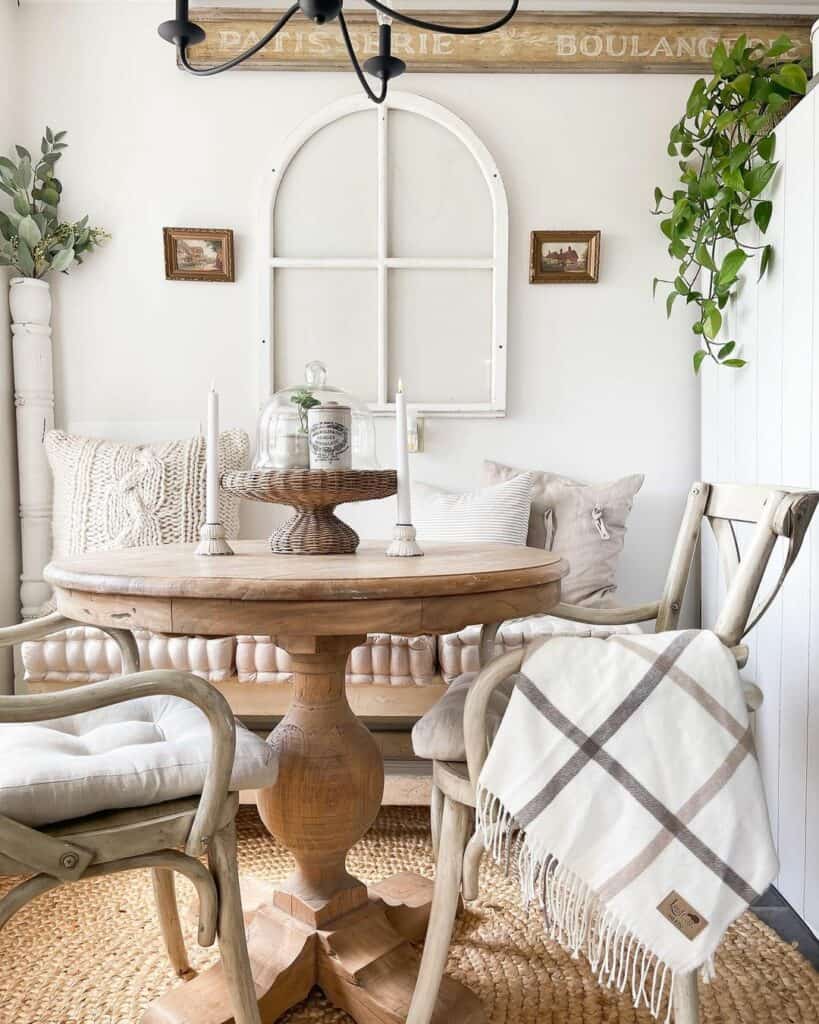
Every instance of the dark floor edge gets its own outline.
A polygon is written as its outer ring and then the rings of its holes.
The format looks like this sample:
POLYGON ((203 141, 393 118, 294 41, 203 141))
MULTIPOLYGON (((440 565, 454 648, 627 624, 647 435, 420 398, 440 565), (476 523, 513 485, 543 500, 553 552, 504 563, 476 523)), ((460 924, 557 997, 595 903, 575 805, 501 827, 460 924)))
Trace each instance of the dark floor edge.
POLYGON ((751 907, 752 912, 775 932, 783 941, 796 945, 800 953, 819 971, 819 939, 778 890, 771 886, 751 907))

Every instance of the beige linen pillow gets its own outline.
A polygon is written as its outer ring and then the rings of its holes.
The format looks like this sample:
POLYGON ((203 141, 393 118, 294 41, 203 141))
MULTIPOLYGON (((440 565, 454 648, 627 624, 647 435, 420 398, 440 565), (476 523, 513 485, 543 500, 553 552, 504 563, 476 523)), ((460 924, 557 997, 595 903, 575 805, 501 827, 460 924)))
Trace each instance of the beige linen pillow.
MULTIPOLYGON (((123 444, 52 431, 46 435, 45 445, 54 480, 53 522, 53 553, 55 558, 95 550, 195 542, 205 514, 206 445, 204 437, 146 445, 123 444)), ((224 472, 246 468, 249 456, 249 438, 243 430, 228 430, 219 435, 220 466, 224 472)), ((219 502, 220 517, 229 538, 235 538, 239 531, 239 498, 222 490, 219 502)))
POLYGON ((553 473, 523 470, 488 460, 484 464, 484 484, 496 484, 527 473, 532 483, 532 500, 527 545, 557 551, 569 562, 570 573, 563 581, 562 601, 576 604, 596 604, 616 589, 615 580, 618 560, 623 549, 628 515, 631 510, 634 497, 644 482, 644 475, 636 474, 608 483, 585 484, 553 473))

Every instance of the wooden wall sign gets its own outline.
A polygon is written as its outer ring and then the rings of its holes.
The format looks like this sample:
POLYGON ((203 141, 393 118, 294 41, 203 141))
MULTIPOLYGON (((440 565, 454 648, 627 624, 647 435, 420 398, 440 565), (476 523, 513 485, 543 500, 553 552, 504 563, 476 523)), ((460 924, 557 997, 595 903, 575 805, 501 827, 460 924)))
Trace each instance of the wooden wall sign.
MULTIPOLYGON (((506 27, 485 36, 463 36, 432 33, 395 22, 393 26, 393 53, 407 62, 412 72, 622 72, 688 73, 708 70, 714 46, 722 39, 729 46, 742 34, 767 44, 785 32, 794 42, 799 56, 810 53, 809 31, 813 18, 797 16, 601 15, 559 15, 541 12, 520 12, 506 27)), ((337 25, 333 23, 319 27, 297 15, 269 45, 240 67, 264 70, 348 70, 349 63, 337 25)), ((191 12, 192 19, 206 30, 207 40, 190 51, 193 63, 212 64, 232 58, 256 42, 278 17, 274 11, 205 8, 191 12)), ((356 50, 362 60, 377 53, 377 29, 374 11, 349 11, 346 16, 356 50)), ((448 13, 423 12, 417 16, 455 25, 480 24, 492 19, 492 13, 448 13)))

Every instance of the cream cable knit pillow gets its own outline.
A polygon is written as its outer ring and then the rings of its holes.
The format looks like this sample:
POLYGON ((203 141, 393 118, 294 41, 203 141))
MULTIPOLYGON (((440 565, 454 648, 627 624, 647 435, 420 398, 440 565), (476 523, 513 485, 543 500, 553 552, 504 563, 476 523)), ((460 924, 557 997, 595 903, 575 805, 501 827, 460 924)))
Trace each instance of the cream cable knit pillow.
MULTIPOLYGON (((146 445, 133 445, 77 436, 53 430, 46 435, 45 446, 54 481, 53 526, 53 554, 54 558, 95 550, 195 542, 204 516, 206 443, 204 437, 146 445)), ((250 440, 244 431, 231 430, 221 433, 218 446, 222 471, 240 470, 247 466, 250 440)), ((229 538, 237 537, 239 529, 239 498, 223 491, 220 495, 220 517, 229 538)))

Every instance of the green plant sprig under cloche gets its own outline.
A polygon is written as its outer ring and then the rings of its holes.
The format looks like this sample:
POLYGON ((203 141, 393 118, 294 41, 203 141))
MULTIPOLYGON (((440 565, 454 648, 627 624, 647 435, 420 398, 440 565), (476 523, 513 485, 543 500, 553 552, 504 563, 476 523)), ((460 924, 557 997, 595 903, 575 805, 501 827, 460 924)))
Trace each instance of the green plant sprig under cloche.
POLYGON ((88 215, 76 222, 62 222, 58 216, 63 187, 55 172, 55 167, 67 147, 65 130, 54 133, 48 126, 41 141, 41 155, 35 160, 27 149, 19 145, 15 146, 17 161, 0 156, 0 190, 11 199, 11 207, 6 214, 0 210, 0 266, 10 266, 23 277, 41 278, 51 271, 67 272, 74 262, 82 263, 84 255, 111 237, 101 229, 88 226, 88 215))
POLYGON ((289 400, 297 406, 300 425, 300 431, 306 434, 308 431, 308 410, 321 404, 311 391, 304 389, 300 389, 293 394, 289 400))
POLYGON ((793 42, 784 35, 768 47, 761 44, 750 46, 744 34, 729 51, 721 41, 715 48, 712 60, 713 78, 699 80, 693 85, 684 116, 671 128, 668 154, 680 159, 680 187, 669 196, 656 187, 654 214, 664 217, 659 226, 669 242, 668 253, 680 264, 674 280, 654 278, 654 294, 660 282, 671 286, 665 303, 669 318, 678 297, 698 307, 698 318, 692 328, 700 344, 692 359, 696 373, 707 357, 722 366, 741 367, 746 362, 735 354, 736 342, 719 337, 723 324, 722 311, 739 285, 741 271, 748 257, 759 258, 759 278, 768 270, 773 251, 771 244, 752 245, 742 237, 743 228, 753 221, 764 236, 774 208, 770 199, 760 198, 774 175, 776 138, 771 128, 786 105, 807 91, 808 61, 781 59, 793 49, 793 42))

